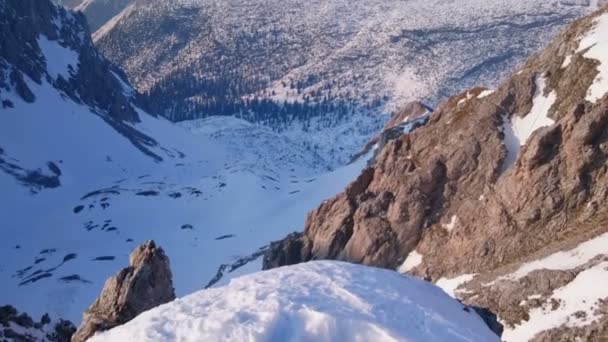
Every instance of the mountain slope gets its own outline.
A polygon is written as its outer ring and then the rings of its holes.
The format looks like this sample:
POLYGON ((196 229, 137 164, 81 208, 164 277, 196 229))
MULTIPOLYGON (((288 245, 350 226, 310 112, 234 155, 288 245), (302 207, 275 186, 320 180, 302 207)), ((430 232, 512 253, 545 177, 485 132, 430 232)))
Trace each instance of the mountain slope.
POLYGON ((378 155, 376 164, 369 168, 341 194, 324 203, 309 216, 304 233, 276 244, 266 261, 267 267, 317 259, 336 259, 396 269, 432 280, 468 304, 491 309, 506 327, 502 338, 508 341, 536 340, 540 341, 605 340, 605 304, 608 294, 604 288, 593 290, 606 276, 607 180, 607 162, 608 87, 605 82, 608 7, 591 16, 575 22, 541 53, 533 57, 516 73, 494 91, 477 88, 451 98, 433 113, 427 125, 387 144, 378 155))
POLYGON ((205 0, 170 2, 163 0, 152 0, 131 5, 95 33, 96 44, 109 59, 124 68, 135 87, 147 96, 149 109, 174 121, 202 118, 211 115, 234 115, 252 122, 265 124, 278 132, 289 131, 309 145, 321 146, 318 151, 331 168, 345 164, 382 126, 390 114, 409 101, 422 99, 433 106, 448 95, 476 84, 493 85, 524 59, 546 43, 565 24, 588 11, 589 3, 584 1, 564 2, 555 0, 538 3, 522 0, 505 2, 464 0, 454 1, 339 1, 243 1, 237 0, 223 1, 205 0), (339 135, 352 137, 333 141, 333 151, 319 141, 335 132, 335 127, 340 127, 339 135))
POLYGON ((267 243, 301 227, 306 213, 326 197, 338 191, 362 169, 364 160, 329 173, 321 159, 299 143, 261 127, 234 119, 230 123, 211 118, 184 128, 148 114, 140 108, 138 95, 115 68, 94 49, 83 17, 40 0, 2 0, 0 4, 0 84, 0 189, 2 236, 0 243, 0 303, 11 304, 37 318, 47 312, 53 317, 79 321, 82 313, 98 292, 106 278, 118 268, 121 256, 127 255, 136 242, 154 239, 164 246, 176 265, 174 275, 177 294, 181 295, 224 280, 224 276, 262 267, 260 257, 267 243), (202 260, 194 270, 191 265, 193 260, 202 260))
POLYGON ((90 341, 156 341, 160 338, 166 341, 346 341, 498 341, 498 337, 491 332, 473 310, 462 305, 431 284, 393 272, 338 262, 315 262, 263 272, 235 279, 229 285, 214 289, 201 291, 144 313, 127 324, 93 337, 90 341))

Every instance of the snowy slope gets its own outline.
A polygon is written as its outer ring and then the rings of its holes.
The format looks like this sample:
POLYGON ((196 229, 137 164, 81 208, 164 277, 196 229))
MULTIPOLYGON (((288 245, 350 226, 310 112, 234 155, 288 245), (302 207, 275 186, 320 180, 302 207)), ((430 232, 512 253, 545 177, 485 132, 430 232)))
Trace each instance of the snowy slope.
POLYGON ((474 311, 453 300, 440 289, 429 283, 393 272, 345 263, 324 261, 290 266, 235 279, 223 287, 198 292, 144 313, 127 324, 93 337, 90 341, 252 341, 284 342, 289 341, 463 341, 500 341, 474 311))
MULTIPOLYGON (((150 116, 132 103, 108 103, 108 108, 132 106, 136 117, 130 121, 111 116, 96 96, 87 102, 81 95, 101 89, 109 93, 126 95, 114 99, 135 101, 135 92, 116 72, 108 70, 102 76, 82 70, 84 65, 103 70, 104 59, 86 47, 78 50, 57 40, 67 34, 84 37, 78 26, 70 25, 72 14, 50 9, 39 21, 50 32, 32 36, 28 58, 20 57, 40 69, 40 79, 27 76, 30 69, 0 59, 0 71, 22 68, 23 83, 34 97, 27 102, 11 83, 1 89, 0 128, 0 217, 2 238, 0 242, 0 304, 11 304, 37 318, 47 311, 52 317, 79 322, 82 313, 98 294, 106 278, 125 265, 126 257, 135 245, 150 239, 156 240, 172 258, 175 288, 181 296, 220 280, 225 274, 261 269, 260 251, 271 241, 302 228, 306 214, 324 199, 341 190, 364 166, 365 160, 328 173, 316 156, 300 144, 262 127, 241 122, 221 124, 214 119, 186 129, 161 118, 150 116), (60 31, 57 16, 66 16, 65 24, 60 31), (83 65, 88 52, 96 58, 83 65), (78 82, 81 74, 91 76, 84 82, 78 82)), ((28 0, 27 6, 44 6, 43 2, 28 0)))
MULTIPOLYGON (((26 187, 9 174, 0 172, 3 209, 0 213, 4 237, 0 243, 0 302, 13 304, 34 315, 46 312, 76 321, 101 288, 103 281, 124 264, 124 258, 136 244, 154 238, 172 256, 176 289, 182 295, 203 287, 215 276, 219 266, 248 256, 267 244, 292 231, 302 229, 306 212, 312 209, 322 200, 341 190, 364 166, 364 161, 316 178, 314 165, 292 160, 285 162, 277 155, 257 155, 255 147, 262 143, 274 143, 273 139, 242 140, 248 144, 237 149, 219 144, 213 135, 194 135, 162 119, 153 118, 140 111, 141 123, 133 125, 137 130, 155 138, 159 143, 158 153, 165 158, 160 162, 144 154, 86 107, 64 100, 52 87, 31 85, 39 99, 31 105, 14 98, 15 108, 4 110, 0 120, 0 145, 6 158, 26 169, 34 170, 52 162, 61 170, 60 186, 52 189, 26 187)), ((297 146, 281 145, 275 148, 285 151, 297 151, 297 146)), ((277 144, 286 142, 276 139, 277 144)))

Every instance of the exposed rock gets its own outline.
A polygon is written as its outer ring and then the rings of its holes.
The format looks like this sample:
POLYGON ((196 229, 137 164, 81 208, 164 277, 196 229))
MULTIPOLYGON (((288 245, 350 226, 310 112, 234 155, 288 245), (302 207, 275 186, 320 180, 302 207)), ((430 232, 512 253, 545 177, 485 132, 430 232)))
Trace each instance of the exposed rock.
POLYGON ((72 338, 72 342, 83 342, 99 331, 104 331, 127 322, 143 312, 160 305, 176 299, 172 282, 172 276, 168 259, 161 247, 157 247, 153 241, 149 241, 137 248, 130 256, 130 266, 122 270, 117 274, 107 280, 100 296, 83 315, 83 321, 77 332, 72 338))
MULTIPOLYGON (((573 282, 580 273, 593 267, 593 262, 562 270, 538 270, 516 280, 500 280, 523 263, 574 247, 608 231, 608 95, 592 104, 584 99, 597 74, 598 61, 583 57, 586 51, 577 51, 579 41, 592 27, 596 17, 608 12, 605 8, 592 16, 575 22, 541 53, 533 57, 516 73, 493 92, 477 88, 451 98, 436 109, 426 125, 387 143, 377 156, 377 160, 343 193, 324 203, 308 217, 304 233, 274 245, 265 264, 268 268, 298 261, 330 258, 395 269, 415 250, 422 260, 406 271, 432 281, 464 275, 475 275, 473 281, 463 284, 457 293, 466 304, 492 310, 511 328, 528 320, 531 309, 543 304, 550 311, 557 310, 562 304, 552 296, 557 290, 573 282), (554 124, 530 128, 531 134, 524 142, 509 143, 509 135, 516 121, 529 115, 533 109, 545 111, 554 124), (542 296, 524 305, 520 304, 531 295, 542 296), (543 102, 547 108, 534 108, 543 102)), ((579 336, 592 341, 602 341, 604 328, 594 323, 583 328, 564 327, 540 336, 540 340, 572 341, 579 336)), ((606 316, 601 313, 598 320, 604 323, 606 316)))
POLYGON ((301 255, 302 252, 306 253, 309 249, 302 245, 308 241, 304 239, 303 234, 295 232, 286 237, 284 240, 271 243, 269 250, 264 256, 263 261, 263 269, 265 270, 283 266, 291 265, 299 263, 303 260, 309 259, 307 255, 301 255))
POLYGON ((56 342, 69 342, 72 335, 77 329, 70 321, 60 320, 54 323, 47 314, 43 315, 39 322, 35 322, 27 313, 19 313, 17 309, 12 306, 8 305, 0 307, 0 341, 33 341, 56 342))

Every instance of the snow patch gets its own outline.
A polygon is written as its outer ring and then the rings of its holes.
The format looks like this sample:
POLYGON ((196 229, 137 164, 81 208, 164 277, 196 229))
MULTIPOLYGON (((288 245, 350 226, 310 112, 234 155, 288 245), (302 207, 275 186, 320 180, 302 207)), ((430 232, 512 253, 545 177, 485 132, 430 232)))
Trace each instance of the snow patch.
POLYGON ((488 89, 483 91, 476 97, 479 99, 485 98, 486 97, 494 93, 496 91, 488 89))
POLYGON ((544 127, 553 125, 555 121, 548 117, 549 111, 555 102, 557 97, 556 93, 553 91, 546 96, 543 94, 546 84, 546 79, 543 77, 538 77, 536 83, 536 93, 533 102, 533 106, 530 112, 526 116, 522 118, 515 116, 512 121, 513 128, 515 135, 519 141, 520 145, 523 146, 535 130, 544 127))
POLYGON ((70 74, 70 65, 74 71, 76 71, 79 63, 79 56, 78 52, 60 45, 58 41, 51 41, 44 35, 40 35, 38 38, 38 44, 45 58, 48 73, 55 81, 59 75, 69 79, 70 74))
POLYGON ((595 102, 604 96, 608 91, 608 14, 605 14, 596 19, 594 28, 580 41, 579 45, 578 52, 590 49, 583 54, 587 58, 598 60, 601 63, 598 66, 598 74, 589 89, 586 99, 591 102, 595 102))
POLYGON ((235 279, 224 287, 201 291, 146 312, 124 325, 93 337, 91 342, 112 341, 252 341, 284 342, 290 341, 500 341, 474 312, 463 310, 463 305, 449 297, 434 285, 415 278, 401 275, 396 272, 339 262, 319 261, 284 267, 235 279))
POLYGON ((458 288, 465 283, 474 279, 477 274, 465 274, 451 279, 446 278, 442 278, 438 280, 435 284, 442 289, 449 295, 454 298, 457 298, 456 294, 458 288))
POLYGON ((397 270, 401 273, 406 273, 418 266, 422 263, 423 257, 421 254, 414 250, 410 253, 409 254, 406 259, 403 263, 397 270))
POLYGON ((517 270, 511 274, 500 278, 504 279, 517 280, 523 278, 532 271, 544 269, 553 270, 566 270, 573 269, 584 264, 596 256, 604 254, 608 254, 608 232, 595 238, 580 244, 575 248, 569 251, 555 253, 545 258, 524 264, 517 270))
POLYGON ((572 60, 572 55, 567 55, 569 56, 566 56, 563 63, 562 64, 561 68, 563 69, 567 68, 570 64, 572 60))
POLYGON ((455 227, 458 221, 458 217, 455 215, 454 214, 451 218, 450 222, 447 224, 441 225, 449 232, 451 232, 455 227))
POLYGON ((528 341, 537 334, 543 331, 559 327, 565 325, 570 327, 575 326, 581 327, 589 324, 593 322, 597 315, 595 311, 597 302, 601 299, 608 297, 608 287, 604 286, 589 286, 589 284, 608 284, 608 262, 604 262, 582 272, 569 284, 555 291, 551 299, 554 299, 560 303, 559 307, 555 310, 542 307, 533 309, 529 313, 529 320, 525 321, 521 324, 514 327, 507 326, 502 336, 503 340, 508 342, 513 341, 528 341), (586 320, 576 319, 573 315, 580 311, 586 312, 586 320))
POLYGON ((557 96, 554 90, 546 96, 543 94, 546 84, 546 79, 543 77, 537 77, 536 82, 536 90, 531 111, 523 118, 515 116, 510 120, 505 116, 503 120, 502 132, 504 133, 504 143, 507 149, 507 156, 504 163, 503 170, 508 169, 516 160, 521 148, 535 131, 543 127, 554 125, 554 120, 548 117, 549 110, 555 103, 557 96))

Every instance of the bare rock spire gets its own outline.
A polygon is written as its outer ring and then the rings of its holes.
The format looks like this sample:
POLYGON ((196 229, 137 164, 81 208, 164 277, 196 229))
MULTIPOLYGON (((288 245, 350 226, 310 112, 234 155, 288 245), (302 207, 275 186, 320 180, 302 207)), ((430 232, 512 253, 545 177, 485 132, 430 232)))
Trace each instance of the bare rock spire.
POLYGON ((136 249, 130 256, 130 265, 107 280, 101 294, 83 315, 83 321, 78 330, 72 338, 72 342, 84 342, 98 331, 104 331, 123 324, 131 320, 143 312, 175 299, 175 295, 169 261, 162 248, 156 246, 155 241, 148 241, 136 249))

